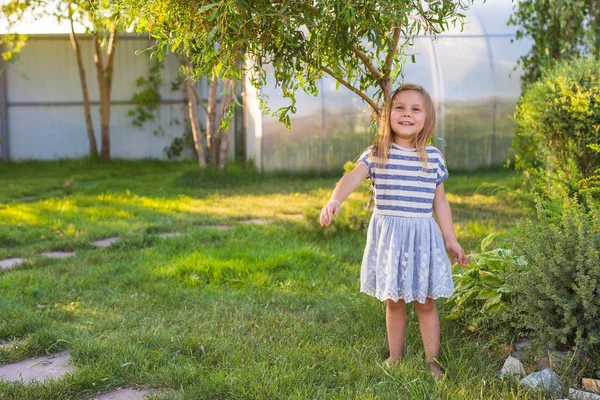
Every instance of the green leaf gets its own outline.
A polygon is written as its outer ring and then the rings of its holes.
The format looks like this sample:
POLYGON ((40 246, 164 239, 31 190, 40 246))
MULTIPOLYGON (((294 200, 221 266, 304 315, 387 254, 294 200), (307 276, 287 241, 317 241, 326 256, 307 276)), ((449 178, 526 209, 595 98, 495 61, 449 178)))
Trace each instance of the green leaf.
POLYGON ((483 284, 492 288, 497 288, 501 287, 503 283, 502 280, 497 277, 493 275, 483 275, 485 276, 481 276, 481 281, 483 284))
POLYGON ((198 10, 199 15, 200 14, 219 5, 218 1, 217 3, 214 3, 206 5, 202 7, 198 10))
POLYGON ((484 253, 487 247, 493 240, 495 236, 495 233, 491 233, 483 239, 481 243, 481 252, 484 253))
POLYGON ((490 307, 500 303, 502 295, 501 293, 496 293, 496 294, 489 298, 484 305, 482 309, 484 310, 488 310, 490 307))
POLYGON ((497 295, 497 291, 493 289, 487 288, 480 291, 479 290, 479 294, 475 297, 475 299, 480 300, 487 300, 497 295))
POLYGON ((460 316, 460 314, 456 313, 452 313, 450 314, 446 316, 445 315, 445 319, 450 320, 455 320, 459 318, 460 316))
POLYGON ((218 23, 212 28, 208 35, 207 40, 208 43, 212 43, 213 41, 213 39, 218 30, 220 29, 221 25, 222 24, 218 23))

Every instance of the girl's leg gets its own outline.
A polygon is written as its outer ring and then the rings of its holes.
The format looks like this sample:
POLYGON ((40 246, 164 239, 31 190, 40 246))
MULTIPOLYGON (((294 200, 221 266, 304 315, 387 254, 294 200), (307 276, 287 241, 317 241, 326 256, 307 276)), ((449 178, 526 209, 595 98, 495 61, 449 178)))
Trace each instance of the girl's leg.
POLYGON ((425 305, 415 301, 413 303, 418 316, 420 330, 424 346, 426 361, 429 365, 432 373, 435 378, 439 378, 444 374, 440 367, 439 362, 440 334, 440 324, 435 302, 432 298, 427 297, 425 305))
POLYGON ((390 354, 389 361, 395 363, 401 360, 404 354, 405 331, 406 323, 406 303, 401 298, 397 303, 389 299, 386 302, 386 322, 390 354))

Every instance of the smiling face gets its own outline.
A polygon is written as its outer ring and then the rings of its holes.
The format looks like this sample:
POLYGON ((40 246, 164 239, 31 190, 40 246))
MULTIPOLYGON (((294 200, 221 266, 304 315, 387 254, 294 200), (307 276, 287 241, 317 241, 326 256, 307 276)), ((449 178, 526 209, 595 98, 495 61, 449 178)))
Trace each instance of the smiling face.
POLYGON ((414 90, 403 90, 395 96, 393 101, 389 120, 390 126, 394 136, 393 140, 397 145, 409 148, 414 148, 416 136, 423 130, 426 115, 425 110, 424 98, 420 93, 414 90))

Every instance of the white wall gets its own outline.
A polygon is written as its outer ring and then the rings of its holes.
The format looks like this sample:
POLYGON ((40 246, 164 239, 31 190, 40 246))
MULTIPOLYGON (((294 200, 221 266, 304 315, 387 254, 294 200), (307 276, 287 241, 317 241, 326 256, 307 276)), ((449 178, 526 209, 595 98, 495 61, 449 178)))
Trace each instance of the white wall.
MULTIPOLYGON (((8 130, 9 160, 73 158, 85 156, 90 152, 83 111, 81 86, 74 52, 71 47, 68 35, 32 35, 15 63, 9 65, 7 72, 8 130)), ((117 40, 111 101, 111 157, 127 159, 152 158, 166 159, 164 148, 170 144, 175 137, 181 136, 185 128, 184 119, 188 114, 183 84, 177 91, 171 90, 171 83, 178 74, 180 64, 174 56, 168 57, 162 75, 161 99, 168 102, 158 108, 155 122, 146 122, 141 129, 134 126, 128 112, 135 106, 130 102, 133 94, 141 90, 136 87, 136 81, 140 76, 148 77, 150 65, 149 53, 136 55, 136 51, 146 49, 151 43, 148 39, 124 34, 117 40), (152 134, 157 129, 161 131, 159 135, 152 134)), ((80 42, 91 102, 97 102, 91 109, 97 143, 100 151, 99 93, 93 57, 92 41, 82 36, 80 42)), ((230 129, 230 155, 233 156, 234 138, 230 129)), ((206 85, 198 84, 201 93, 206 85)))

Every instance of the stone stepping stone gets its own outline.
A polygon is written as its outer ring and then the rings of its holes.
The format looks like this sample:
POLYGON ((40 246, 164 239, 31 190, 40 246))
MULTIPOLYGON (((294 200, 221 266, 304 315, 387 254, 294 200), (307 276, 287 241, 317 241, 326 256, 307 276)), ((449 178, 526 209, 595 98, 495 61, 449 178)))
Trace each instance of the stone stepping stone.
POLYGON ((52 258, 62 259, 71 257, 76 255, 76 253, 74 252, 60 252, 56 251, 58 252, 47 252, 41 253, 42 256, 52 258))
POLYGON ((20 381, 26 383, 32 381, 42 382, 52 378, 57 379, 62 377, 68 373, 73 371, 73 366, 71 365, 69 353, 65 351, 53 355, 43 356, 13 364, 4 365, 0 366, 0 380, 9 381, 20 381))
POLYGON ((206 225, 204 226, 200 226, 200 228, 209 229, 214 229, 222 231, 230 230, 232 228, 231 226, 223 225, 214 225, 208 226, 210 225, 206 225))
POLYGON ((262 225, 270 223, 274 220, 270 219, 267 219, 256 218, 252 219, 240 221, 243 224, 257 224, 262 225))
POLYGON ((8 350, 9 349, 14 346, 17 347, 25 343, 25 340, 23 339, 20 340, 8 342, 0 342, 0 349, 8 350))
POLYGON ((0 269, 9 269, 14 267, 20 264, 24 261, 22 258, 12 258, 8 259, 0 260, 0 269))
POLYGON ((178 232, 169 232, 167 233, 160 233, 158 236, 162 238, 166 238, 179 237, 183 235, 182 233, 178 232))
POLYGON ((121 239, 118 237, 110 237, 112 238, 107 238, 90 243, 94 246, 103 248, 112 246, 115 243, 121 239))
POLYGON ((97 397, 93 397, 89 400, 143 400, 145 394, 149 393, 149 391, 145 389, 140 389, 122 388, 118 388, 118 389, 98 395, 97 397))

